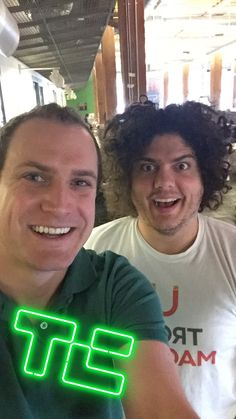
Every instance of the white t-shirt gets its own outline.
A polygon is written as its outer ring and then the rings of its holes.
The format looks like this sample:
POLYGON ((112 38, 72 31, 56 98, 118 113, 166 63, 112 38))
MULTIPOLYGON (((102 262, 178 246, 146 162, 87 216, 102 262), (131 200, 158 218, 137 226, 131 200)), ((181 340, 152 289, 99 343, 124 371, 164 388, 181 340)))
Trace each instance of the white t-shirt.
POLYGON ((184 252, 176 255, 168 255, 157 252, 142 237, 137 227, 137 219, 130 217, 126 217, 104 224, 94 229, 85 247, 93 249, 100 252, 108 249, 127 257, 131 263, 146 275, 158 292, 161 302, 169 336, 169 342, 176 363, 179 367, 181 378, 186 394, 191 404, 202 419, 234 419, 236 415, 236 227, 221 221, 199 214, 199 229, 197 237, 192 246, 184 252))

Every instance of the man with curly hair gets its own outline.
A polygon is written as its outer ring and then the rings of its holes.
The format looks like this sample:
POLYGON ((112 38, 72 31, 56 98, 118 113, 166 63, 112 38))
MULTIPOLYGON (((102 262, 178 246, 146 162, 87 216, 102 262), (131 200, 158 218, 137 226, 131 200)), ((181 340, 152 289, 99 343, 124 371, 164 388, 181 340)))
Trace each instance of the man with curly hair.
POLYGON ((123 255, 149 278, 160 296, 166 322, 170 347, 179 370, 187 397, 202 419, 233 419, 236 413, 236 227, 200 213, 205 207, 216 209, 222 202, 222 195, 227 189, 227 178, 229 170, 227 159, 227 148, 214 111, 209 107, 197 102, 187 102, 182 105, 173 104, 159 110, 139 105, 131 106, 122 114, 115 116, 106 129, 103 148, 105 180, 104 189, 109 213, 113 218, 122 217, 95 228, 85 247, 101 251, 108 249, 123 255))

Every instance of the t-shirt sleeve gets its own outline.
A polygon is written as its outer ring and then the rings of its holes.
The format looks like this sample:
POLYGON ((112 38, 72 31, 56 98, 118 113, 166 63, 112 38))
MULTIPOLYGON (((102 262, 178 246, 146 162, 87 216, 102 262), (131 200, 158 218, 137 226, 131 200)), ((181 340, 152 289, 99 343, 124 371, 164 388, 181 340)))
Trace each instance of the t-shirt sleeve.
POLYGON ((107 283, 107 305, 110 305, 110 322, 111 326, 135 334, 137 340, 158 340, 167 343, 168 339, 159 298, 151 284, 142 273, 129 263, 125 257, 116 255, 112 252, 104 252, 107 258, 106 265, 107 266, 106 273, 109 279, 107 283))

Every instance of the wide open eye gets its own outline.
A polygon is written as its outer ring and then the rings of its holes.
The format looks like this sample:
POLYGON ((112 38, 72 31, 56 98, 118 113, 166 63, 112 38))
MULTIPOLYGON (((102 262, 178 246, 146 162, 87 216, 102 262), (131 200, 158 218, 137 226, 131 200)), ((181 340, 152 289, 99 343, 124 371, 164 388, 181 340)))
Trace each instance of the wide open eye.
POLYGON ((181 171, 185 171, 186 170, 190 167, 189 163, 185 162, 180 162, 177 164, 177 168, 181 171))
POLYGON ((140 167, 140 170, 144 172, 154 172, 156 170, 156 166, 152 163, 148 162, 146 163, 142 163, 140 167))

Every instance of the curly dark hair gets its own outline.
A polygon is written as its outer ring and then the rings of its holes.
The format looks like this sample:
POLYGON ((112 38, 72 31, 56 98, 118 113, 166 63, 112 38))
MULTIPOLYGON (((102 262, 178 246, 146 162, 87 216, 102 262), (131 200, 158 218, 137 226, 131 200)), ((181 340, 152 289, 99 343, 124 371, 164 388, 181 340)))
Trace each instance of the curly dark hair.
POLYGON ((102 145, 104 181, 104 191, 109 215, 114 218, 126 215, 136 216, 137 212, 131 200, 131 182, 134 163, 143 156, 155 136, 166 134, 176 134, 183 138, 186 144, 191 147, 195 154, 203 183, 204 191, 201 203, 199 208, 199 212, 205 208, 216 209, 222 203, 223 195, 229 188, 226 181, 229 171, 230 165, 227 160, 228 148, 221 129, 217 124, 218 114, 208 106, 198 102, 188 101, 181 105, 172 104, 162 109, 157 110, 152 107, 135 104, 128 107, 124 113, 116 115, 110 122, 106 128, 102 145))
MULTIPOLYGON (((52 121, 57 121, 68 125, 75 124, 84 128, 90 135, 93 141, 96 148, 98 160, 98 190, 101 182, 102 175, 101 162, 101 154, 96 140, 93 134, 88 127, 81 117, 74 109, 67 106, 63 107, 55 103, 49 103, 49 104, 38 106, 29 111, 19 115, 13 118, 6 123, 0 130, 0 171, 3 169, 5 162, 9 146, 13 136, 17 128, 22 124, 26 122, 35 118, 39 118, 52 121)), ((65 147, 66 145, 66 137, 65 139, 65 147)))

